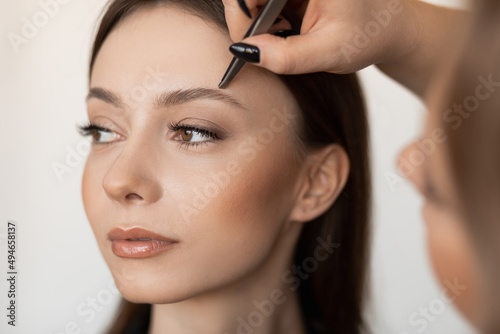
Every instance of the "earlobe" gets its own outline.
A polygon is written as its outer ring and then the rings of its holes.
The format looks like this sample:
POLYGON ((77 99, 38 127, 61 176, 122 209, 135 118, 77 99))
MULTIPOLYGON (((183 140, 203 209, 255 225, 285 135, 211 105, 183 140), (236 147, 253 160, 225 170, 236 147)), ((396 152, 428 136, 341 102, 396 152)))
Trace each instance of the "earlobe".
POLYGON ((290 220, 300 222, 305 222, 313 220, 328 210, 333 204, 345 186, 349 174, 350 166, 349 159, 343 147, 337 144, 331 144, 313 152, 306 158, 308 165, 306 169, 305 167, 300 191, 293 209, 290 216, 290 220))

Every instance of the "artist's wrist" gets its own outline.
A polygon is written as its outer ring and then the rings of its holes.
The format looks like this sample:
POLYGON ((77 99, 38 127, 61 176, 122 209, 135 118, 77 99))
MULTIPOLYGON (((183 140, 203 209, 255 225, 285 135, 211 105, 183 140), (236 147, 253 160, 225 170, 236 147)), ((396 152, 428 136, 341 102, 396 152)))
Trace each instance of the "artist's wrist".
POLYGON ((387 32, 384 36, 382 51, 379 60, 378 64, 389 65, 394 65, 406 62, 411 58, 417 56, 421 41, 422 32, 424 28, 424 22, 422 21, 423 9, 420 5, 420 1, 416 0, 388 0, 387 7, 392 16, 390 31, 387 32))

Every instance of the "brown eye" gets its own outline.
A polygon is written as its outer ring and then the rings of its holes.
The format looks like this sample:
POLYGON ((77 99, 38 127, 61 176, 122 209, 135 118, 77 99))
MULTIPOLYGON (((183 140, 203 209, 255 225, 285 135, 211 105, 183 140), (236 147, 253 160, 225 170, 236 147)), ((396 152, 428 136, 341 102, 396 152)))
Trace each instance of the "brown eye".
POLYGON ((191 140, 193 136, 193 132, 192 130, 184 129, 181 132, 181 136, 184 141, 191 141, 191 140))
POLYGON ((177 141, 181 144, 189 145, 203 143, 208 144, 220 139, 216 133, 206 129, 190 125, 182 125, 173 123, 169 125, 169 129, 174 132, 173 140, 177 141))
POLYGON ((110 143, 119 139, 120 137, 119 135, 107 129, 104 130, 94 129, 91 131, 93 142, 103 144, 110 143))
POLYGON ((91 123, 86 124, 88 125, 82 126, 84 125, 78 127, 79 131, 82 136, 90 136, 92 139, 92 144, 108 144, 118 140, 120 140, 120 135, 109 129, 102 127, 96 125, 91 123))
POLYGON ((100 141, 101 133, 99 131, 95 130, 93 130, 93 132, 92 137, 95 142, 99 142, 100 141))

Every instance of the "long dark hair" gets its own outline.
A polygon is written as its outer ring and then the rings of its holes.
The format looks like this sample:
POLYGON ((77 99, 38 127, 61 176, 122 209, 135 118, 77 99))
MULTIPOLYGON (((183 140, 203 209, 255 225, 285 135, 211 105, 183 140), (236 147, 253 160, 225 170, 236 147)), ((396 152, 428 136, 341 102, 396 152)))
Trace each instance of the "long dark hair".
MULTIPOLYGON (((351 169, 345 188, 330 209, 319 217, 305 224, 295 250, 295 264, 299 266, 306 257, 314 257, 314 251, 318 244, 318 237, 341 245, 326 260, 318 263, 318 267, 305 281, 301 281, 299 292, 303 312, 307 326, 311 332, 334 334, 358 334, 364 327, 362 312, 366 284, 369 240, 370 186, 368 147, 368 128, 363 100, 357 78, 354 74, 346 75, 337 75, 326 73, 315 73, 291 76, 283 75, 279 76, 294 96, 301 110, 299 138, 306 147, 320 147, 335 143, 341 145, 349 155, 351 169)), ((106 38, 116 25, 128 15, 143 7, 170 4, 212 23, 222 31, 228 32, 221 0, 112 0, 106 9, 96 36, 90 60, 89 76, 91 75, 95 59, 106 38)), ((118 316, 109 333, 139 333, 142 326, 147 328, 151 309, 150 304, 134 304, 124 300, 118 316), (137 326, 135 331, 130 330, 137 326)), ((290 17, 292 25, 297 29, 300 25, 300 21, 290 17)))

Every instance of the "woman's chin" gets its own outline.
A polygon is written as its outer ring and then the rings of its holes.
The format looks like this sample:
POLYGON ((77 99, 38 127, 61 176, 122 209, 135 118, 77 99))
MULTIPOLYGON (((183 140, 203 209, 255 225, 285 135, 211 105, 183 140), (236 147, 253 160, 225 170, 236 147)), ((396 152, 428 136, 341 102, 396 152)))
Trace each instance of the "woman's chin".
POLYGON ((135 276, 113 275, 114 277, 115 284, 120 294, 127 300, 134 303, 167 304, 179 302, 193 297, 199 294, 201 292, 194 289, 186 289, 186 285, 184 284, 175 285, 175 282, 159 282, 156 280, 148 280, 146 276, 135 276))
POLYGON ((170 291, 162 291, 160 294, 156 286, 152 286, 146 287, 140 286, 122 285, 118 289, 123 298, 130 302, 137 303, 160 304, 167 304, 179 302, 187 299, 191 296, 184 294, 183 295, 178 292, 170 291))

